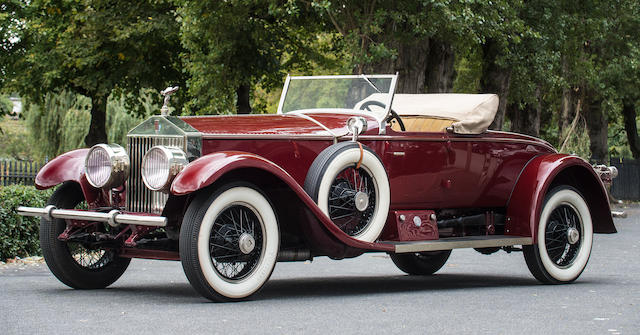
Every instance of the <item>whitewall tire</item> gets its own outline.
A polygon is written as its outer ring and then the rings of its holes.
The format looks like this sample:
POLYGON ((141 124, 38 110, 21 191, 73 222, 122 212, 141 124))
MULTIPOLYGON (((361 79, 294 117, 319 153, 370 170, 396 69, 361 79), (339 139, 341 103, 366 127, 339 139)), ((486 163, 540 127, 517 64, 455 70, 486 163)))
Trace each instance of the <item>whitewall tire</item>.
POLYGON ((537 230, 537 244, 524 247, 524 256, 528 267, 536 279, 547 284, 559 284, 572 282, 578 278, 585 268, 589 259, 593 241, 593 228, 591 216, 587 203, 577 190, 568 186, 559 186, 550 191, 545 199, 537 230))
POLYGON ((212 301, 235 301, 244 299, 257 292, 268 280, 276 264, 280 241, 277 217, 270 202, 255 186, 245 183, 233 183, 222 187, 212 194, 201 193, 190 204, 183 221, 180 238, 180 256, 185 273, 191 284, 201 294, 212 301))
POLYGON ((309 170, 305 182, 304 187, 307 192, 325 214, 344 232, 356 239, 367 242, 374 242, 383 230, 387 217, 390 201, 390 189, 387 174, 381 161, 372 150, 355 142, 344 142, 333 145, 322 151, 314 161, 309 170))

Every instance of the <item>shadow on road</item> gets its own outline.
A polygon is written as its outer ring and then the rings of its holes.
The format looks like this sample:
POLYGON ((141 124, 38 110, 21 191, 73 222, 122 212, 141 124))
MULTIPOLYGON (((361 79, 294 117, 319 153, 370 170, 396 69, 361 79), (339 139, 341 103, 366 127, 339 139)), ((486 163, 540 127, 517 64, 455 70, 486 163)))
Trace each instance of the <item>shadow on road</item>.
POLYGON ((346 277, 286 279, 273 280, 268 282, 260 293, 255 299, 292 299, 309 297, 342 296, 372 294, 385 294, 420 291, 440 291, 464 289, 523 286, 536 286, 540 284, 534 279, 518 277, 478 275, 466 274, 439 274, 432 276, 410 276, 406 275, 390 276, 352 276, 346 277))
MULTIPOLYGON (((369 295, 378 295, 416 292, 466 290, 493 288, 524 287, 528 286, 533 287, 542 285, 532 278, 462 274, 441 274, 433 276, 357 276, 278 279, 270 280, 260 292, 250 300, 257 301, 266 301, 274 299, 306 299, 312 297, 327 297, 369 295)), ((116 285, 108 289, 91 291, 92 298, 98 298, 123 300, 134 299, 146 299, 157 302, 184 303, 199 303, 203 301, 187 282, 161 284, 153 283, 130 286, 116 285)), ((46 294, 59 295, 63 294, 71 296, 86 295, 87 291, 81 291, 63 288, 42 292, 46 294)), ((583 280, 571 285, 577 285, 588 282, 583 280)))

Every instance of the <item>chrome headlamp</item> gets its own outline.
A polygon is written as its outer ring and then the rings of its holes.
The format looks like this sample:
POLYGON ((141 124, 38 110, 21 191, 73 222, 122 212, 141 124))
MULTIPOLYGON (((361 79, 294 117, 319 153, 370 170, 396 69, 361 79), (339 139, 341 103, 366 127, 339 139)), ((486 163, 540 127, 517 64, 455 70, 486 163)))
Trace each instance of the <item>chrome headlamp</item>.
POLYGON ((97 144, 91 148, 85 159, 85 174, 89 183, 96 188, 110 188, 117 187, 124 184, 129 175, 129 171, 130 161, 125 149, 117 144, 97 144))
POLYGON ((142 163, 142 176, 144 184, 151 190, 156 191, 167 191, 173 179, 188 163, 185 153, 180 148, 161 146, 155 146, 148 151, 143 158, 142 163))

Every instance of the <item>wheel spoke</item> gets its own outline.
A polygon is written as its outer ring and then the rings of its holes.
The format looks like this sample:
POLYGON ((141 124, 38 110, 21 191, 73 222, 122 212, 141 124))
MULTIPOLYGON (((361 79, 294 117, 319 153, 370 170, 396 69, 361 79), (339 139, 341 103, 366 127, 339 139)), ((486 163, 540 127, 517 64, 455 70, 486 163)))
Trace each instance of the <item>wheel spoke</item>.
POLYGON ((566 205, 560 205, 552 211, 546 224, 545 241, 547 253, 552 262, 559 266, 563 267, 571 265, 577 256, 580 246, 581 240, 573 244, 569 243, 568 237, 569 229, 574 228, 581 232, 581 228, 580 219, 576 211, 572 206, 566 205))
POLYGON ((223 277, 228 280, 239 280, 245 277, 255 269, 259 261, 262 250, 262 230, 256 224, 260 225, 261 223, 256 214, 252 209, 243 205, 234 205, 221 212, 213 225, 209 240, 211 257, 215 270, 223 277), (249 234, 255 240, 255 247, 250 253, 244 254, 240 248, 240 237, 244 234, 249 234))

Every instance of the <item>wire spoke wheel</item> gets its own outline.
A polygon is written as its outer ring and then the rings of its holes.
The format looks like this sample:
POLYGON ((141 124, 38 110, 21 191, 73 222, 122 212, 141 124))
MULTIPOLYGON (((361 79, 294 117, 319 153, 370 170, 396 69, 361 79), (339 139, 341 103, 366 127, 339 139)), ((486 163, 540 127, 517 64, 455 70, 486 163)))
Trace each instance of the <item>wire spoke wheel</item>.
POLYGON ((209 242, 211 257, 215 270, 224 278, 228 280, 241 280, 253 271, 260 260, 263 246, 263 236, 262 225, 259 218, 254 210, 249 206, 245 204, 234 204, 221 212, 215 220, 212 229, 209 242))
MULTIPOLYGON (((82 243, 74 242, 67 242, 67 248, 71 257, 77 264, 83 268, 91 270, 99 269, 106 266, 115 259, 115 254, 111 251, 103 249, 92 249, 85 247, 82 243)), ((85 200, 74 207, 74 209, 88 209, 88 205, 85 200)), ((90 226, 84 230, 95 230, 98 226, 90 226)), ((103 226, 106 231, 110 228, 103 226)))
POLYGON ((348 167, 339 172, 331 186, 328 198, 329 212, 329 216, 332 220, 339 228, 350 236, 354 236, 360 234, 370 223, 374 213, 376 201, 376 192, 371 175, 362 168, 348 167))
POLYGON ((545 236, 545 241, 547 252, 551 260, 560 267, 565 267, 573 263, 580 249, 581 239, 579 237, 582 233, 582 229, 579 215, 573 207, 567 204, 558 207, 553 210, 548 221, 545 236), (571 236, 579 236, 574 240, 570 240, 571 236))
POLYGON ((87 269, 98 269, 103 267, 107 265, 114 259, 114 255, 112 252, 101 249, 89 249, 85 247, 80 243, 74 242, 70 242, 66 244, 74 261, 80 266, 87 269))
POLYGON ((276 264, 280 243, 280 233, 276 214, 270 201, 258 187, 250 183, 235 181, 220 186, 213 192, 200 192, 190 204, 184 217, 180 234, 180 255, 183 268, 190 283, 200 294, 211 300, 220 302, 242 300, 256 293, 268 280, 276 264))
POLYGON ((525 260, 529 269, 536 279, 547 284, 558 284, 569 283, 577 279, 584 270, 589 259, 593 240, 593 226, 590 211, 586 202, 580 193, 571 186, 562 185, 554 188, 546 195, 544 204, 541 212, 537 230, 537 240, 535 244, 522 246, 525 260))

